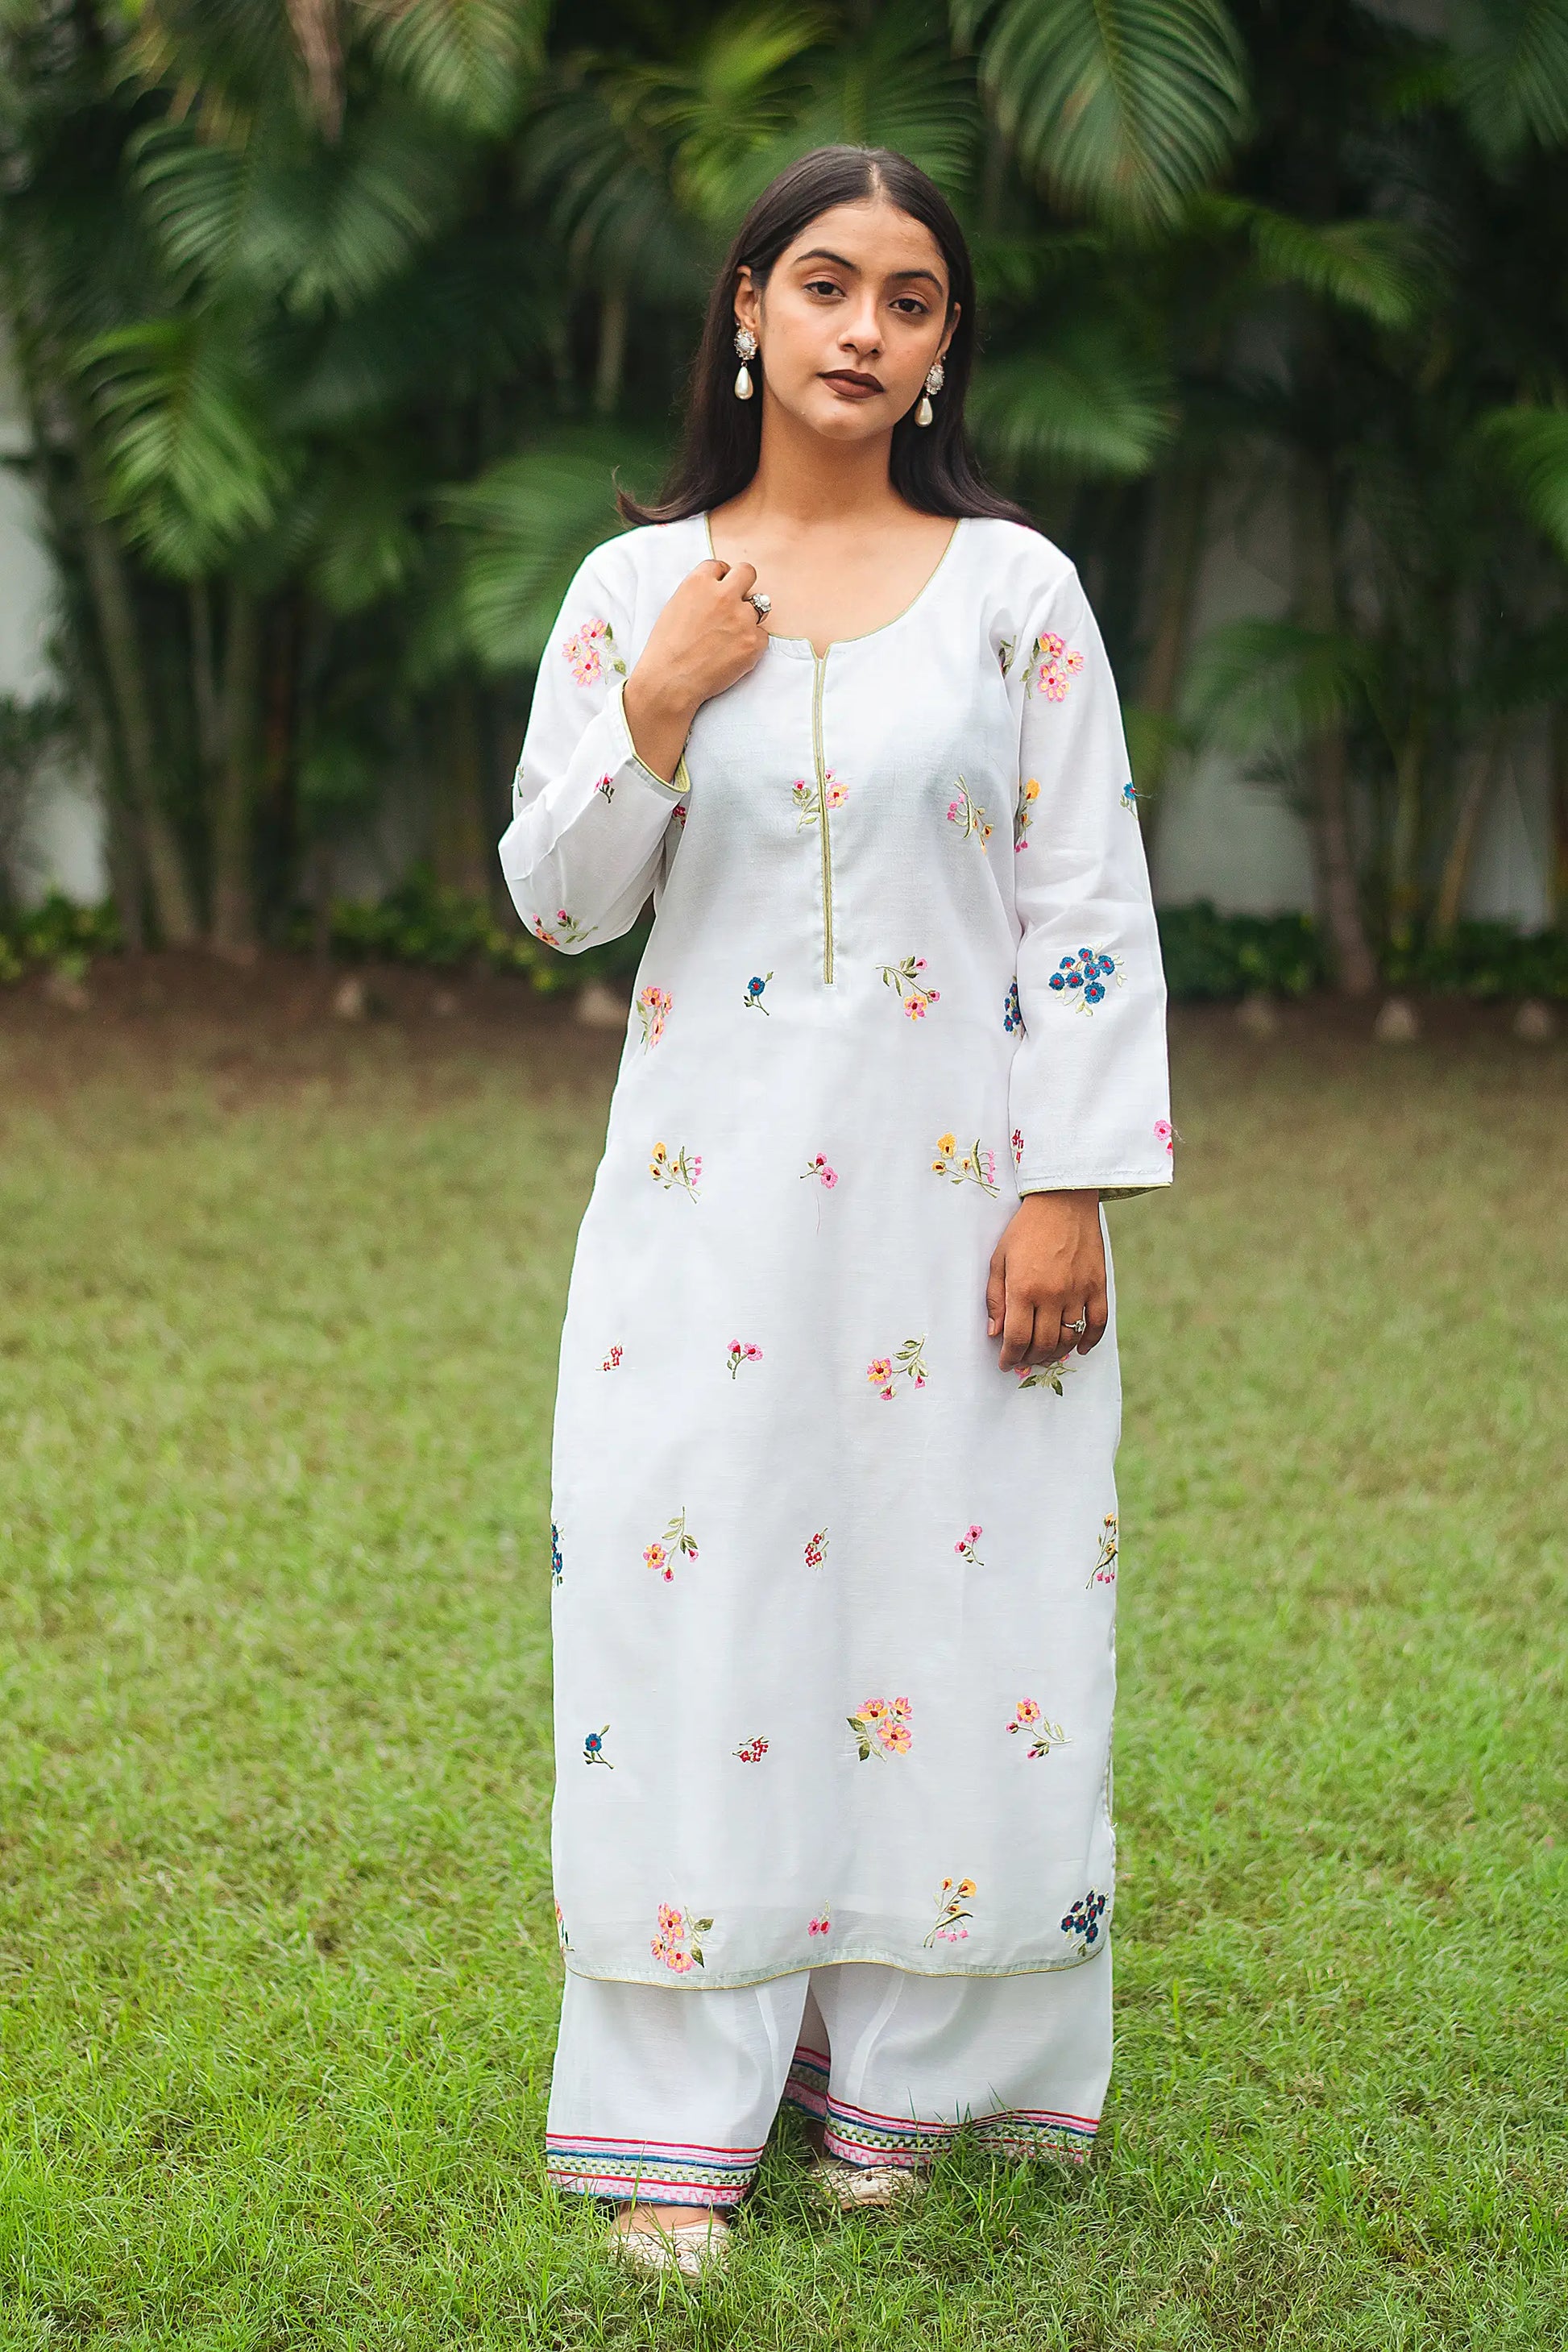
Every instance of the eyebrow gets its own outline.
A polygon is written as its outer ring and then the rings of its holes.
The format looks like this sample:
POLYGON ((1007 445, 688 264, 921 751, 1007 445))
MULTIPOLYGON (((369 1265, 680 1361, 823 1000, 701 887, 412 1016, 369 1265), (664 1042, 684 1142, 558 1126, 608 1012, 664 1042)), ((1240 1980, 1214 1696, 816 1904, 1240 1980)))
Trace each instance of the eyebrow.
MULTIPOLYGON (((826 258, 857 274, 861 274, 858 266, 847 258, 826 248, 812 248, 796 257, 797 263, 815 258, 826 258)), ((943 290, 942 281, 933 271, 924 268, 913 268, 889 273, 891 278, 901 279, 919 278, 928 279, 941 294, 943 290)))

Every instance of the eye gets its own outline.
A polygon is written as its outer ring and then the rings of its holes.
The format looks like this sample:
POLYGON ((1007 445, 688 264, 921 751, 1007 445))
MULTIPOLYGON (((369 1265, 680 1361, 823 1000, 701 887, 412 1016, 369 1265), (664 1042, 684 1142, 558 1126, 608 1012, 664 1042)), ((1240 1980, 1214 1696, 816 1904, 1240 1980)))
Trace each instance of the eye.
POLYGON ((813 291, 821 290, 833 295, 840 290, 836 281, 822 279, 805 281, 806 290, 813 291))
POLYGON ((914 315, 922 316, 927 315, 928 306, 920 298, 914 297, 895 298, 898 305, 910 305, 914 315))

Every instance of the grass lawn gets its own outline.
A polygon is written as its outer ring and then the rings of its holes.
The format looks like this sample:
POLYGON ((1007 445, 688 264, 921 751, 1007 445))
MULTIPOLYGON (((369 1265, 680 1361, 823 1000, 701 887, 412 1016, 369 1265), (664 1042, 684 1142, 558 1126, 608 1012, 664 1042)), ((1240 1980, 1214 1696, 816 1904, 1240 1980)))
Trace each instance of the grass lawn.
POLYGON ((240 983, 108 981, 87 1017, 10 992, 0 1014, 0 2344, 249 2352, 434 2347, 979 2352, 1556 2347, 1568 2327, 1564 1526, 1568 1337, 1562 1219, 1568 1049, 1514 1043, 1503 1013, 1455 1015, 1427 1044, 1380 1049, 1339 1016, 1291 1010, 1273 1043, 1246 1042, 1223 1013, 1176 1018, 1176 1189, 1111 1210, 1123 1329, 1117 2067, 1100 2150, 1084 2172, 954 2158, 916 2219, 829 2221, 803 2200, 794 2120, 782 2124, 723 2284, 657 2290, 608 2265, 594 2208, 551 2199, 540 2152, 559 1974, 548 1877, 548 1447, 558 1318, 619 1044, 499 987, 443 1022, 411 981, 387 1016, 353 1030, 321 1019, 309 974, 240 983))

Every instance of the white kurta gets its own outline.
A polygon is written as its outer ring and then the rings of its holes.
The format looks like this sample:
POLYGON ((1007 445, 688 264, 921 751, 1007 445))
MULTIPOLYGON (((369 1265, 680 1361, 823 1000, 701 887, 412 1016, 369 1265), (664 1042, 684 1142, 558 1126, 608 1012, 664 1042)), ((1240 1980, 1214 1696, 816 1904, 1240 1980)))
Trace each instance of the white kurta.
POLYGON ((665 599, 711 548, 704 518, 623 532, 584 560, 543 658, 500 855, 515 904, 535 932, 569 951, 616 938, 655 899, 599 1163, 579 1234, 562 1336, 552 1458, 556 1759, 552 1858, 566 1966, 588 1977, 733 1987, 845 1959, 983 1977, 1070 1968, 1105 1948, 1113 1887, 1110 1774, 1120 1386, 1115 1330, 1060 1371, 1000 1370, 984 1305, 988 1260, 1024 1190, 1089 1187, 1124 1196, 1171 1179, 1163 973, 1116 691, 1076 570, 1045 537, 1006 520, 963 519, 925 588, 894 622, 816 655, 808 641, 774 637, 750 675, 700 708, 673 786, 639 762, 620 694, 665 599))

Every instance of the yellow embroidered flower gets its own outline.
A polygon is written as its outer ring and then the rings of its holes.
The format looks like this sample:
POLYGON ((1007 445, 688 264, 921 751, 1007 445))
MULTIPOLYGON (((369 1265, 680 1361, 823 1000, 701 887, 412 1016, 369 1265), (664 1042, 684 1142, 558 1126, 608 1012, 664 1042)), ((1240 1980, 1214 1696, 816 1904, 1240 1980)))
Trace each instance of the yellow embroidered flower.
POLYGON ((939 1136, 937 1149, 945 1153, 952 1152, 955 1147, 955 1137, 951 1131, 939 1136))

